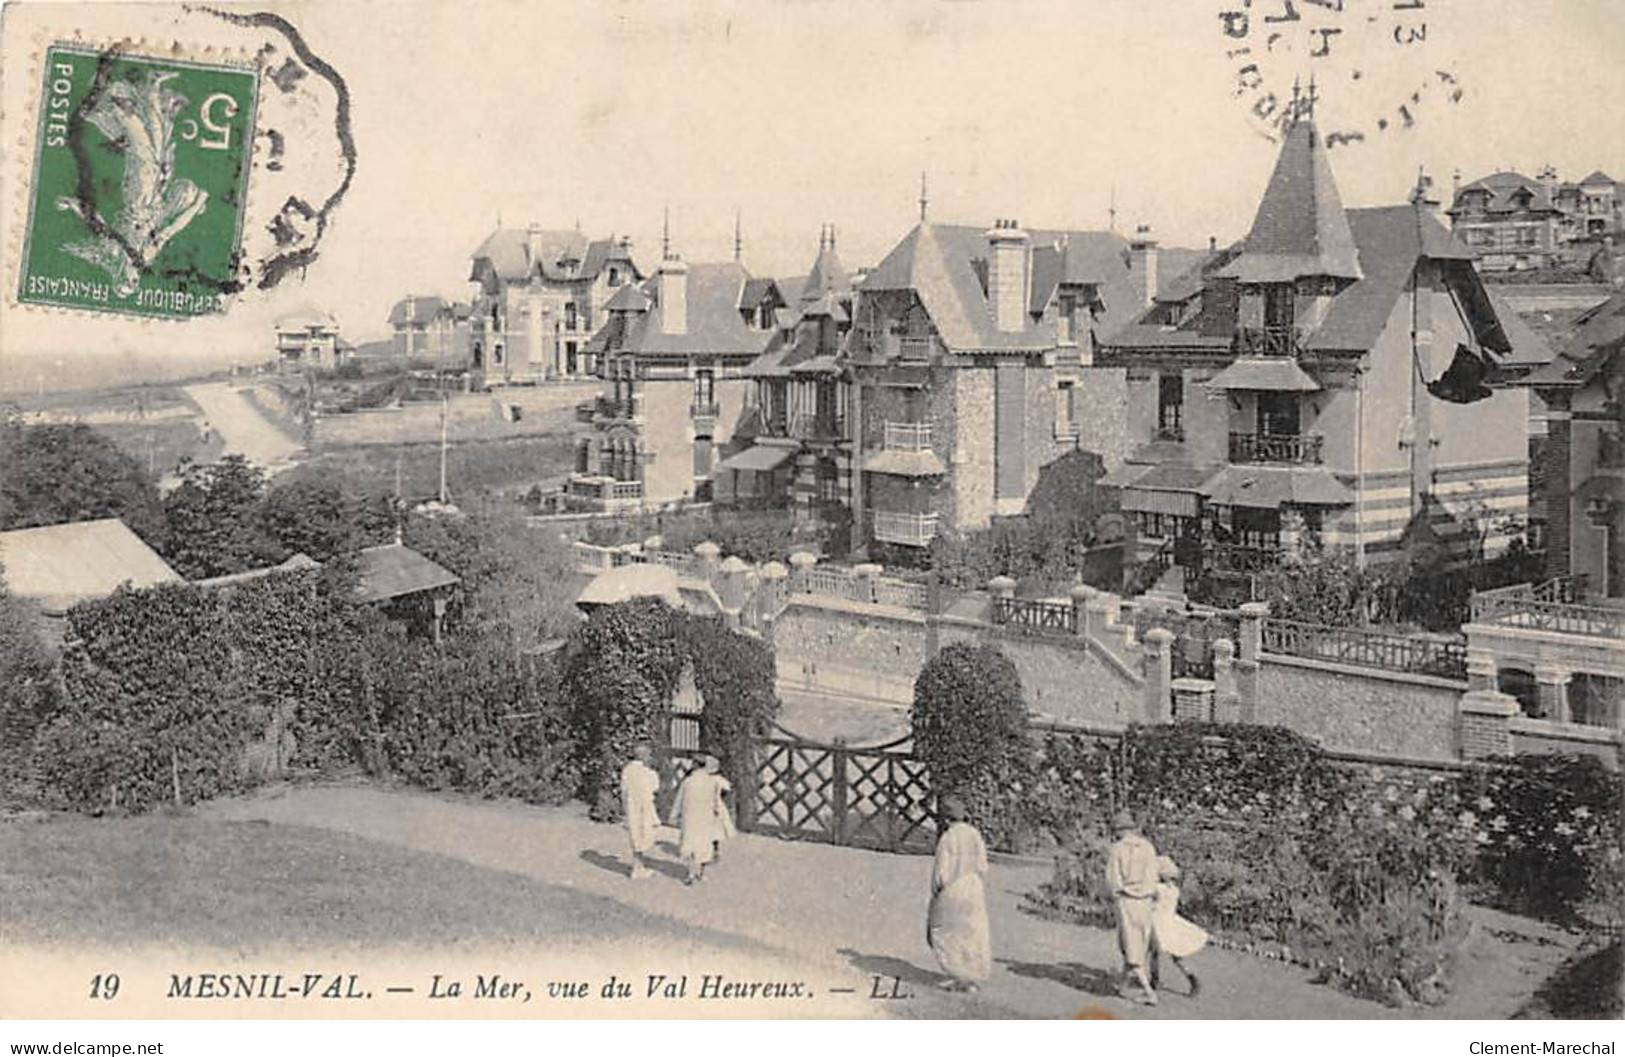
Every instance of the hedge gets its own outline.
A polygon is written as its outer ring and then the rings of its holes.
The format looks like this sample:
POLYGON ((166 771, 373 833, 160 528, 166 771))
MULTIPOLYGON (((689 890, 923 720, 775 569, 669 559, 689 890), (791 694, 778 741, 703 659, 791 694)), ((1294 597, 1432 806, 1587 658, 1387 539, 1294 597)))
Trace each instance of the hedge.
POLYGON ((1618 926, 1621 901, 1621 838, 1617 778, 1590 757, 1529 756, 1489 762, 1457 774, 1354 768, 1328 761, 1306 740, 1286 730, 1218 724, 1184 723, 1131 729, 1116 743, 1051 735, 1040 742, 1024 803, 1025 818, 1062 841, 1055 877, 1034 901, 1049 912, 1109 927, 1115 910, 1102 880, 1110 814, 1119 806, 1132 808, 1155 845, 1183 866, 1183 912, 1215 934, 1219 942, 1318 967, 1326 978, 1346 990, 1386 1002, 1439 1001, 1447 992, 1463 927, 1459 911, 1463 897, 1570 922, 1583 913, 1618 926))

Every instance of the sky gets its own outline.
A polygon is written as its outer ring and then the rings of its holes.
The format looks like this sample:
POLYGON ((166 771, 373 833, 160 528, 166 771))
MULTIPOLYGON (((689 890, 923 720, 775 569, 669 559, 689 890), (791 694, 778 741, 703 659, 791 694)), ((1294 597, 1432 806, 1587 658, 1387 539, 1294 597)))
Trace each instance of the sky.
MULTIPOLYGON (((566 3, 330 3, 249 5, 281 12, 350 86, 358 169, 314 265, 268 294, 244 294, 223 317, 160 325, 16 307, 19 167, 8 160, 0 213, 8 249, 0 333, 0 389, 85 382, 98 364, 126 375, 269 359, 275 317, 309 304, 333 312, 352 341, 385 336, 388 307, 406 293, 466 297, 470 253, 497 223, 581 229, 590 236, 630 235, 643 263, 656 261, 667 208, 674 248, 690 261, 727 259, 739 215, 746 265, 754 274, 802 275, 816 253, 820 225, 833 222, 848 267, 873 264, 917 222, 921 172, 926 172, 931 219, 983 225, 1008 217, 1033 227, 1089 229, 1150 227, 1165 245, 1200 246, 1245 235, 1277 150, 1237 93, 1239 59, 1220 14, 1245 0, 961 0, 957 2, 798 0, 566 3)), ((1389 0, 1344 0, 1338 17, 1298 0, 1299 24, 1263 22, 1284 0, 1251 0, 1248 42, 1262 50, 1266 30, 1339 27, 1323 62, 1298 49, 1265 57, 1266 86, 1288 95, 1291 75, 1315 73, 1321 129, 1360 128, 1372 133, 1331 153, 1346 206, 1400 203, 1423 166, 1447 193, 1452 171, 1470 179, 1510 165, 1531 174, 1548 163, 1573 180, 1599 168, 1625 180, 1625 18, 1615 0, 1424 0, 1424 12, 1395 13, 1389 0), (1406 129, 1395 115, 1413 85, 1427 85, 1406 129)), ((0 143, 31 143, 36 44, 92 17, 77 5, 44 3, 6 6, 0 143)), ((163 4, 94 15, 96 19, 162 22, 163 4)))

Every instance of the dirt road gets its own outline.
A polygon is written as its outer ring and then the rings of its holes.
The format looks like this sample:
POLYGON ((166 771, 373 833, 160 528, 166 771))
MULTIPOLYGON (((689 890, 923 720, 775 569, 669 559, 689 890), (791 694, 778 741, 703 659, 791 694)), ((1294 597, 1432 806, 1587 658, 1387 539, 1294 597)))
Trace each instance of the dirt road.
POLYGON ((240 454, 263 469, 273 473, 288 467, 302 451, 301 445, 258 410, 234 385, 227 383, 205 383, 186 386, 184 391, 203 413, 204 421, 219 434, 223 442, 225 454, 240 454))

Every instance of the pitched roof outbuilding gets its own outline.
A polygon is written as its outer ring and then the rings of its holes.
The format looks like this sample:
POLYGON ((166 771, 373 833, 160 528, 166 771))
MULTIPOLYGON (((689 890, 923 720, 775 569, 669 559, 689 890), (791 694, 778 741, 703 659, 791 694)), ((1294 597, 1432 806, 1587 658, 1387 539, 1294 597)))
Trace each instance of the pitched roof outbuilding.
POLYGON ((0 561, 8 588, 16 595, 37 603, 47 614, 59 614, 78 603, 107 596, 125 582, 136 588, 181 581, 181 576, 117 517, 0 532, 0 561))

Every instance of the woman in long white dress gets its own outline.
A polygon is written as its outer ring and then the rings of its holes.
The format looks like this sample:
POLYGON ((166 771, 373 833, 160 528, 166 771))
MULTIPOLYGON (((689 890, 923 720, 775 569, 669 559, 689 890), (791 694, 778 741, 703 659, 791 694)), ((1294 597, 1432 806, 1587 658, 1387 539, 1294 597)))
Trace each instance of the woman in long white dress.
POLYGON ((685 883, 691 885, 703 878, 705 865, 716 857, 721 842, 734 836, 736 829, 724 795, 732 786, 719 772, 721 766, 715 756, 706 755, 701 766, 694 769, 679 786, 673 821, 680 829, 679 851, 688 871, 685 883))
POLYGON ((991 949, 984 880, 988 867, 985 843, 976 828, 968 822, 965 805, 956 797, 945 798, 942 814, 951 822, 938 841, 933 869, 932 892, 928 915, 927 940, 949 980, 943 984, 946 989, 972 991, 991 975, 991 949))
POLYGON ((1201 950, 1209 942, 1209 933, 1178 914, 1180 868, 1171 857, 1163 856, 1158 859, 1159 882, 1155 894, 1152 915, 1152 934, 1155 948, 1168 955, 1188 980, 1190 996, 1194 998, 1200 993, 1200 982, 1182 960, 1201 950))

